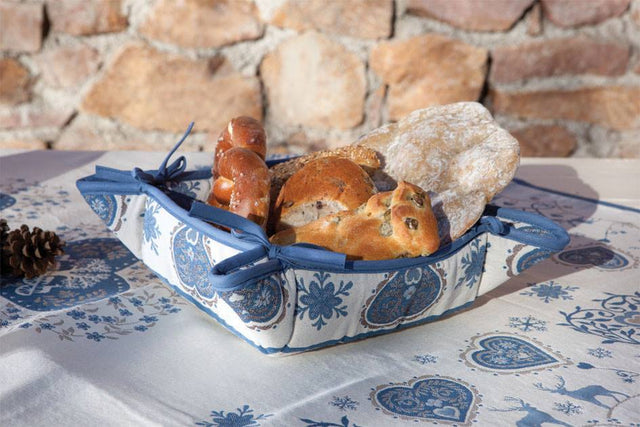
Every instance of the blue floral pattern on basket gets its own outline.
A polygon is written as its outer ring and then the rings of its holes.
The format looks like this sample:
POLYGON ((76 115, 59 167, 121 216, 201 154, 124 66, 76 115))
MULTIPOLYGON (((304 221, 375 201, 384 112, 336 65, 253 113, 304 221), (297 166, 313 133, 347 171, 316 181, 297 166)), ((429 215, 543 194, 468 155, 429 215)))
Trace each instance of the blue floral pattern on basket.
POLYGON ((144 216, 143 235, 145 242, 148 242, 151 250, 157 255, 159 255, 157 241, 161 234, 160 228, 156 216, 160 210, 160 206, 157 202, 148 201, 147 204, 146 209, 143 215, 144 216))
POLYGON ((215 292, 208 279, 207 275, 214 262, 209 260, 209 256, 204 243, 204 238, 199 232, 188 226, 180 226, 173 233, 171 244, 171 252, 173 260, 180 283, 188 289, 196 289, 200 296, 209 299, 214 298, 215 292))
POLYGON ((563 326, 568 326, 579 332, 604 337, 603 344, 623 343, 632 344, 640 344, 640 292, 628 295, 607 293, 607 298, 593 300, 600 303, 599 307, 588 308, 582 309, 579 305, 572 313, 559 312, 564 316, 566 323, 559 323, 563 326))
POLYGON ((439 274, 430 267, 415 267, 393 274, 378 285, 376 293, 367 303, 360 322, 365 326, 371 328, 387 327, 420 316, 430 307, 437 302, 442 294, 443 286, 439 274))
POLYGON ((483 272, 484 263, 486 252, 486 244, 481 244, 479 239, 475 239, 469 246, 471 250, 461 258, 461 269, 463 273, 459 279, 455 286, 456 289, 464 284, 471 289, 480 278, 483 272))
POLYGON ((105 223, 107 227, 111 227, 115 221, 118 205, 117 201, 115 196, 110 194, 102 195, 104 194, 92 194, 90 195, 84 195, 84 197, 89 206, 98 216, 105 223))
POLYGON ((284 302, 287 298, 284 283, 274 277, 268 277, 257 281, 240 290, 229 292, 218 292, 222 299, 236 312, 243 322, 254 324, 260 324, 260 326, 252 326, 252 328, 267 329, 276 325, 280 319, 281 320, 285 313, 283 309, 284 302))
POLYGON ((303 321, 305 313, 313 321, 312 325, 318 330, 327 324, 327 320, 332 319, 334 314, 336 319, 342 316, 347 316, 346 304, 341 306, 343 300, 341 297, 349 296, 349 291, 353 285, 352 281, 346 282, 341 280, 337 290, 331 278, 331 274, 326 272, 317 272, 312 275, 317 280, 311 280, 307 288, 302 277, 296 280, 297 289, 299 294, 299 303, 296 314, 303 321))

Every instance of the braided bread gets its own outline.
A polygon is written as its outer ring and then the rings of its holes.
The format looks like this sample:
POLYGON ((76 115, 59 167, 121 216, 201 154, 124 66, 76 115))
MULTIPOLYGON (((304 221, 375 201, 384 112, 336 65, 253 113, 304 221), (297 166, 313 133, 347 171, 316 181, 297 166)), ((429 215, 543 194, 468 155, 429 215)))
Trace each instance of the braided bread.
POLYGON ((266 228, 269 211, 270 199, 270 180, 269 171, 264 160, 266 153, 266 134, 261 124, 256 120, 249 117, 239 117, 231 120, 219 137, 215 152, 214 163, 212 168, 213 182, 212 188, 206 203, 216 207, 225 209, 251 220, 266 228))

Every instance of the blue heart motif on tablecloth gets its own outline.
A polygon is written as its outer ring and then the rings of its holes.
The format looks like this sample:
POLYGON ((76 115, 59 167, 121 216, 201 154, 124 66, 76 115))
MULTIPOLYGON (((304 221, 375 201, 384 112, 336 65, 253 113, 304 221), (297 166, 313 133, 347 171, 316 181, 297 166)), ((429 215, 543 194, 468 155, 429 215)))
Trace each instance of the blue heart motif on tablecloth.
POLYGON ((586 247, 568 250, 560 253, 556 256, 558 260, 566 264, 577 266, 593 266, 597 268, 608 270, 613 270, 622 269, 626 267, 630 264, 629 260, 622 255, 604 246, 589 246, 586 247))
POLYGON ((468 422, 473 415, 473 410, 478 401, 477 393, 470 387, 458 380, 437 376, 424 376, 413 380, 407 383, 384 385, 380 386, 372 392, 371 399, 374 405, 388 414, 415 421, 424 420, 445 421, 463 423, 468 422))
POLYGON ((491 334, 480 337, 475 337, 472 341, 472 345, 461 355, 469 365, 485 370, 504 373, 525 371, 549 368, 567 363, 561 356, 549 349, 545 349, 542 345, 530 339, 509 334, 491 334))

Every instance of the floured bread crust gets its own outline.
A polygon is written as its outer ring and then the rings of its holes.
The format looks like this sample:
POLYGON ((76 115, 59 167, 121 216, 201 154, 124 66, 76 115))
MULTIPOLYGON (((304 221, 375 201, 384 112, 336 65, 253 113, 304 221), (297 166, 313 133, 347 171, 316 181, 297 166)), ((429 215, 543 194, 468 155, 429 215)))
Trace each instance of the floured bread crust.
POLYGON ((300 227, 290 228, 277 233, 270 238, 271 242, 282 246, 300 242, 312 243, 336 252, 345 253, 349 259, 362 260, 379 260, 428 255, 436 251, 440 244, 438 234, 436 219, 432 210, 428 194, 417 186, 401 181, 395 190, 374 195, 362 206, 354 210, 344 211, 329 215, 300 227))
POLYGON ((516 139, 498 125, 485 107, 476 102, 463 102, 441 106, 437 106, 415 111, 399 121, 382 126, 359 139, 355 144, 376 150, 382 157, 382 169, 372 176, 380 191, 394 187, 396 181, 407 181, 419 186, 430 194, 432 205, 440 226, 439 232, 442 243, 447 243, 460 237, 480 218, 486 204, 513 179, 519 163, 519 145, 516 139))

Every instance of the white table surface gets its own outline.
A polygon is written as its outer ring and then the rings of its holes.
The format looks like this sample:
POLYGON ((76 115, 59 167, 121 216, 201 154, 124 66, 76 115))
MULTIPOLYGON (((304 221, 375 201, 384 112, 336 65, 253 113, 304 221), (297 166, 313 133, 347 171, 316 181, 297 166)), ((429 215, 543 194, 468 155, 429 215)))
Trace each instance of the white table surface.
MULTIPOLYGON (((68 244, 58 270, 33 280, 4 280, 0 292, 0 426, 79 425, 339 426, 480 425, 640 425, 640 160, 570 159, 523 159, 517 177, 551 192, 515 182, 494 202, 544 214, 565 227, 573 239, 567 248, 478 299, 471 308, 436 322, 361 341, 282 358, 266 357, 221 327, 163 285, 111 235, 74 187, 76 179, 92 174, 96 164, 124 169, 157 167, 166 153, 130 152, 0 152, 0 214, 15 229, 22 223, 56 231, 68 244), (441 381, 462 386, 470 394, 453 404, 441 381), (509 352, 509 345, 516 343, 519 352, 509 352), (509 370, 497 368, 507 360, 509 370)), ((186 153, 191 167, 206 167, 212 159, 211 153, 186 153)))

